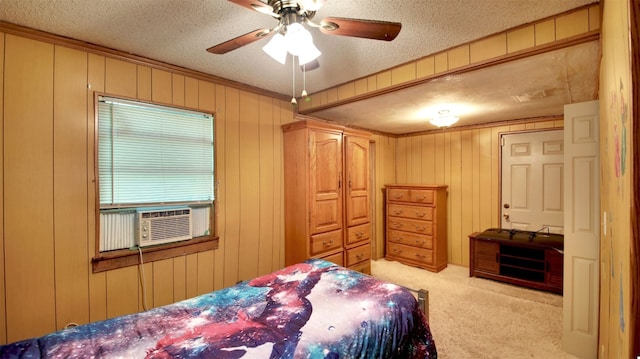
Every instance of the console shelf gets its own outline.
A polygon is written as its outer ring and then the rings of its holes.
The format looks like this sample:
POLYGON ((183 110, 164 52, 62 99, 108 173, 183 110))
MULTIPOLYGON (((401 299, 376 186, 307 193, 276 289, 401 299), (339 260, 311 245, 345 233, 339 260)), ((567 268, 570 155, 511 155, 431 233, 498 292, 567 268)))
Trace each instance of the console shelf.
POLYGON ((540 234, 534 232, 492 229, 480 233, 474 233, 470 235, 470 276, 474 276, 487 278, 536 289, 562 294, 563 284, 563 235, 551 234, 540 234))

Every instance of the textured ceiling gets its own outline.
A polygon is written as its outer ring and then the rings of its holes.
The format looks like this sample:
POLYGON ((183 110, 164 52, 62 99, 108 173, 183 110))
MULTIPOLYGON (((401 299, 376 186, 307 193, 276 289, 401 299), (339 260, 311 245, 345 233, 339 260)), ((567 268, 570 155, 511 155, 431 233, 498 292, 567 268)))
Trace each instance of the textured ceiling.
MULTIPOLYGON (((0 0, 0 20, 96 44, 210 74, 290 96, 292 88, 292 65, 280 65, 260 50, 267 40, 261 40, 223 55, 214 55, 205 51, 209 47, 259 28, 270 28, 276 25, 276 19, 222 0, 0 0)), ((402 22, 403 26, 397 38, 391 42, 327 35, 311 29, 316 44, 323 54, 319 59, 320 68, 309 72, 306 81, 307 91, 312 93, 358 78, 476 39, 513 27, 597 1, 591 0, 424 0, 420 1, 358 0, 328 0, 315 16, 315 21, 329 16, 402 22)), ((301 85, 301 75, 297 73, 298 89, 301 85)))

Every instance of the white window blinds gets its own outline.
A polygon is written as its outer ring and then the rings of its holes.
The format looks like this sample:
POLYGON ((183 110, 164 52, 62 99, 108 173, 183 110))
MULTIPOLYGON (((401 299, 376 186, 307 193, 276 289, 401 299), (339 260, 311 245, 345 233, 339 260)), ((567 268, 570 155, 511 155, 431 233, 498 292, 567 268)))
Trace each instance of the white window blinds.
POLYGON ((101 208, 125 207, 146 204, 162 204, 180 202, 212 202, 214 198, 214 170, 213 117, 209 114, 101 96, 98 105, 98 158, 100 197, 101 208))

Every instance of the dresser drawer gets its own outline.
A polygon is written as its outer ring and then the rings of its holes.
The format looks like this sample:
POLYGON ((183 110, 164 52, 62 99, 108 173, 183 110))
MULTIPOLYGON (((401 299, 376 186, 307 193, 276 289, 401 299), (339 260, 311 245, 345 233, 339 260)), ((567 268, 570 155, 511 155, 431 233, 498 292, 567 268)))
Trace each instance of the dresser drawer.
POLYGON ((429 221, 425 221, 412 219, 408 219, 399 217, 388 217, 388 228, 390 229, 406 231, 420 234, 433 235, 433 222, 429 221))
POLYGON ((400 244, 392 243, 388 243, 388 255, 426 264, 433 264, 433 251, 428 249, 414 247, 400 244))
POLYGON ((349 269, 370 275, 371 273, 371 262, 372 261, 368 260, 367 261, 361 262, 354 265, 348 267, 349 269))
POLYGON ((365 244, 367 245, 360 246, 347 250, 346 263, 347 266, 351 266, 357 263, 365 261, 370 259, 370 244, 365 244))
POLYGON ((389 204, 388 209, 388 215, 398 217, 409 218, 413 219, 426 220, 433 221, 433 207, 417 206, 406 205, 400 204, 389 204))
POLYGON ((388 241, 396 243, 414 246, 429 249, 433 249, 433 237, 430 235, 426 235, 394 230, 389 230, 388 235, 388 241))
POLYGON ((347 245, 353 244, 362 241, 370 239, 370 223, 360 225, 351 227, 347 229, 347 239, 346 241, 347 245))
POLYGON ((416 189, 394 188, 388 188, 388 200, 392 201, 416 203, 425 204, 433 204, 435 196, 434 197, 435 192, 434 190, 426 189, 416 189))
POLYGON ((344 266, 344 262, 343 253, 341 250, 341 252, 327 256, 324 257, 320 257, 320 259, 326 260, 334 263, 340 266, 344 266))
POLYGON ((325 252, 328 252, 342 247, 342 230, 336 230, 338 231, 333 231, 319 234, 311 236, 311 256, 316 256, 325 252))

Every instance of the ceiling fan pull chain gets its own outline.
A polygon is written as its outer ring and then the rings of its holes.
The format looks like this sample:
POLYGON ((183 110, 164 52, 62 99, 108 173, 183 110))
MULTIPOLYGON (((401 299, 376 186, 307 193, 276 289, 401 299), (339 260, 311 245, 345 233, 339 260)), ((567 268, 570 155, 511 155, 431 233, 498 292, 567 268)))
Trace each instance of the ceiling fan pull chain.
POLYGON ((298 104, 295 96, 295 59, 296 57, 292 55, 292 97, 291 101, 292 105, 298 104))
POLYGON ((303 89, 301 95, 302 98, 306 98, 307 97, 306 84, 306 63, 302 65, 303 79, 303 89))

